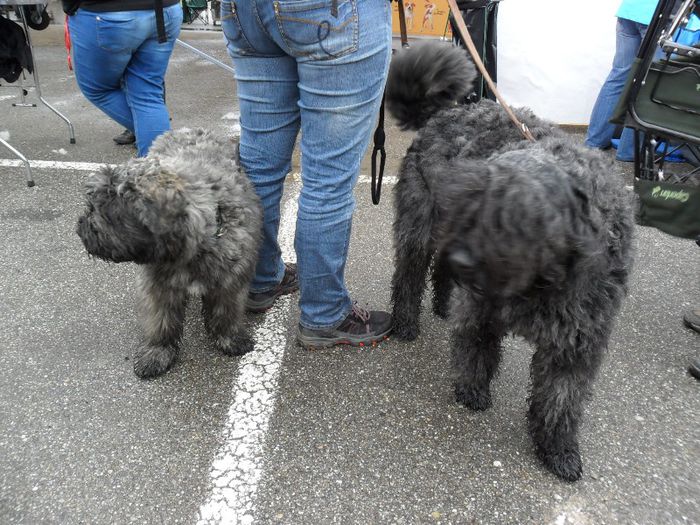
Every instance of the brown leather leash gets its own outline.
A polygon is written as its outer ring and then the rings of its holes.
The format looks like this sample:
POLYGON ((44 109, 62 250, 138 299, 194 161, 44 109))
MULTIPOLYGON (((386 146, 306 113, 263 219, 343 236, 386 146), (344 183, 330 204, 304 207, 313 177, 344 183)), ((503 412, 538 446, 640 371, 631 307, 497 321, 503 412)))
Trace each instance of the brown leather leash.
POLYGON ((473 60, 486 82, 489 88, 508 115, 511 120, 520 131, 526 139, 534 142, 535 139, 528 128, 524 123, 520 122, 510 107, 501 96, 486 69, 472 40, 455 0, 447 0, 449 7, 452 12, 455 23, 463 42, 464 42, 473 60))

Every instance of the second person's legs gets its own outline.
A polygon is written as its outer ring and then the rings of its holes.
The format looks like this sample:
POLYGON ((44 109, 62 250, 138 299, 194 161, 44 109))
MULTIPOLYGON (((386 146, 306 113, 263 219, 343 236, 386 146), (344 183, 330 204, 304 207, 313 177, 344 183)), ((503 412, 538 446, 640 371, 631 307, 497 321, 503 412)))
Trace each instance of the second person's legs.
MULTIPOLYGON (((255 295, 273 291, 283 279, 285 270, 278 241, 278 232, 280 220, 280 205, 285 177, 290 171, 292 154, 300 126, 298 77, 296 61, 279 47, 259 22, 257 2, 234 2, 223 0, 221 6, 221 20, 228 51, 233 60, 241 115, 240 161, 261 200, 264 211, 263 241, 260 250, 255 276, 250 290, 255 295)), ((272 12, 272 0, 260 0, 260 8, 269 3, 269 11, 272 12)))
POLYGON ((155 12, 151 10, 144 10, 139 21, 140 29, 149 35, 140 46, 135 50, 124 75, 123 87, 127 101, 132 113, 139 156, 145 156, 153 140, 170 128, 169 114, 164 99, 164 79, 175 41, 179 35, 182 18, 182 9, 179 3, 164 9, 164 19, 167 41, 162 43, 158 42, 157 31, 155 23, 155 12))
MULTIPOLYGON (((591 114, 586 141, 586 145, 592 148, 606 148, 610 146, 615 128, 609 121, 620 97, 633 62, 646 30, 646 26, 620 17, 617 22, 616 50, 613 62, 613 67, 601 89, 591 114)), ((634 140, 630 130, 626 130, 625 144, 629 144, 629 139, 634 140)), ((633 149, 624 152, 633 154, 633 149)))

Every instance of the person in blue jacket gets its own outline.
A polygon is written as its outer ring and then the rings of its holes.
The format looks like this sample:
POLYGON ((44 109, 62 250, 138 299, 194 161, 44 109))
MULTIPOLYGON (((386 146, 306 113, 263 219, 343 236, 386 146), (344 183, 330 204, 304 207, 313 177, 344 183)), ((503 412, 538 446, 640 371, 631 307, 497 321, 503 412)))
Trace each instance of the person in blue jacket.
MULTIPOLYGON (((625 84, 626 80, 643 38, 654 13, 658 0, 624 0, 617 11, 616 48, 612 68, 600 91, 592 111, 585 143, 589 148, 606 149, 611 146, 611 142, 616 126, 609 122, 625 84)), ((620 161, 629 162, 634 161, 634 131, 626 127, 621 135, 616 158, 620 161)))

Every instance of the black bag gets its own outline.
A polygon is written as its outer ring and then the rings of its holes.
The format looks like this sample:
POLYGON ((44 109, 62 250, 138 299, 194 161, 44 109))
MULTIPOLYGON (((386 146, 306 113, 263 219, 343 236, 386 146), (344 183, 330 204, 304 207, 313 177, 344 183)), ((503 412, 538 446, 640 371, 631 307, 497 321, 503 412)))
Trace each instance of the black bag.
POLYGON ((33 63, 31 50, 27 42, 24 30, 19 24, 0 15, 0 78, 10 83, 14 82, 21 77, 23 68, 33 73, 33 63))
POLYGON ((659 181, 636 179, 634 183, 634 189, 639 201, 637 221, 641 225, 654 227, 671 235, 683 238, 695 238, 700 236, 700 186, 689 184, 681 184, 659 181))

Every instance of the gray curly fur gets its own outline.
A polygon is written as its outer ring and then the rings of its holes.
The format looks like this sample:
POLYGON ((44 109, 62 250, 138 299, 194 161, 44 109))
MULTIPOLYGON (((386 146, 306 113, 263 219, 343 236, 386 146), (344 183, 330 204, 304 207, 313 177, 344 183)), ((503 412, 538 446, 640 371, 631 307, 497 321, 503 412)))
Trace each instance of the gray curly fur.
POLYGON ((87 211, 78 219, 77 232, 89 254, 115 263, 131 261, 140 265, 138 303, 144 338, 135 353, 134 370, 139 377, 158 376, 175 363, 182 334, 187 298, 190 292, 201 292, 205 327, 218 348, 228 355, 241 355, 253 349, 253 342, 245 327, 245 302, 257 259, 262 227, 262 208, 252 185, 238 165, 237 144, 201 129, 167 132, 154 142, 147 157, 131 160, 115 168, 106 167, 89 178, 86 184, 87 211))
MULTIPOLYGON (((499 366, 502 338, 508 333, 520 335, 536 348, 532 361, 528 420, 537 453, 548 469, 569 482, 580 478, 582 471, 577 434, 582 411, 609 340, 613 322, 626 292, 632 264, 633 213, 630 196, 609 159, 574 142, 553 124, 540 119, 526 109, 514 110, 538 140, 533 143, 525 141, 499 105, 486 100, 472 106, 448 106, 435 112, 418 133, 403 161, 395 191, 395 231, 396 268, 392 281, 393 335, 408 341, 418 337, 420 305, 428 272, 432 264, 433 311, 442 317, 448 314, 448 300, 452 294, 450 312, 454 326, 452 346, 456 400, 475 410, 484 410, 491 405, 490 383, 499 366)), ((423 114, 424 108, 406 106, 400 111, 423 114)))

